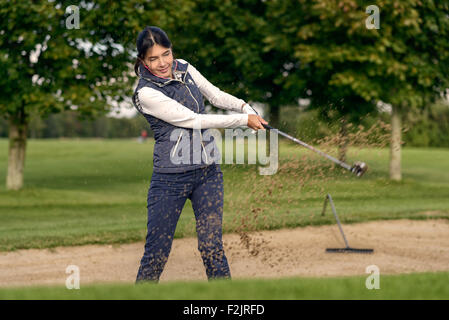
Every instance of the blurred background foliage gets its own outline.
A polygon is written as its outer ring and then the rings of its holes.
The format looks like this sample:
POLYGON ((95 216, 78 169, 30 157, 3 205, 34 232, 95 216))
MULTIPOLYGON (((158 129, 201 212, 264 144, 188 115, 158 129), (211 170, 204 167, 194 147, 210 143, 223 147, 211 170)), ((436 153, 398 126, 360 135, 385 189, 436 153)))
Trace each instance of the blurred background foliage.
POLYGON ((140 119, 111 119, 107 115, 120 104, 129 104, 137 79, 133 71, 136 54, 136 37, 147 24, 157 26, 165 30, 172 42, 175 57, 187 60, 217 87, 250 103, 264 105, 264 116, 272 126, 313 141, 333 132, 343 137, 338 143, 340 159, 344 159, 351 132, 369 122, 382 121, 391 123, 391 137, 390 178, 400 180, 400 145, 447 147, 448 109, 446 104, 449 85, 449 2, 429 0, 378 0, 374 3, 364 0, 151 0, 101 0, 89 1, 55 0, 39 1, 11 0, 0 3, 0 136, 10 138, 8 177, 17 177, 16 189, 21 187, 20 176, 25 162, 26 138, 73 137, 133 137, 144 128, 149 129, 140 119), (374 4, 379 8, 379 29, 367 28, 367 7, 374 4), (67 21, 74 12, 73 5, 79 9, 79 28, 67 28, 67 21), (379 111, 379 104, 388 106, 391 114, 379 111))
MULTIPOLYGON (((145 118, 138 114, 133 117, 118 118, 107 116, 102 116, 95 119, 81 119, 75 111, 68 111, 51 115, 46 118, 42 118, 38 115, 33 115, 30 120, 28 138, 54 138, 83 137, 110 138, 135 138, 140 136, 142 130, 146 130, 149 137, 152 137, 152 132, 145 118)), ((443 100, 422 109, 415 109, 408 113, 404 120, 404 131, 403 138, 404 146, 417 147, 449 147, 449 104, 443 100)), ((279 128, 284 131, 301 138, 305 141, 313 142, 335 134, 339 131, 339 121, 329 122, 324 120, 317 110, 303 110, 296 106, 285 106, 282 110, 279 128)), ((375 115, 367 115, 358 121, 364 128, 368 128, 376 124, 380 120, 385 123, 389 123, 389 113, 380 113, 375 115)), ((6 138, 8 134, 8 122, 0 117, 0 137, 6 138)), ((354 126, 353 130, 360 129, 354 126)))

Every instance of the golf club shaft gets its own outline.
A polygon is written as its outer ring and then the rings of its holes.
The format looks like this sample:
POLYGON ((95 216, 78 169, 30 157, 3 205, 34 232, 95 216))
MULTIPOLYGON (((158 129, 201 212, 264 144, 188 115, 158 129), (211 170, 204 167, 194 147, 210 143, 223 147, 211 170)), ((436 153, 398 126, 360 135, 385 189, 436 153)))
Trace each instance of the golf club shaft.
POLYGON ((287 134, 279 130, 268 125, 263 124, 263 125, 266 129, 275 130, 281 135, 305 147, 330 160, 348 170, 351 171, 351 166, 315 148, 302 141, 287 134))

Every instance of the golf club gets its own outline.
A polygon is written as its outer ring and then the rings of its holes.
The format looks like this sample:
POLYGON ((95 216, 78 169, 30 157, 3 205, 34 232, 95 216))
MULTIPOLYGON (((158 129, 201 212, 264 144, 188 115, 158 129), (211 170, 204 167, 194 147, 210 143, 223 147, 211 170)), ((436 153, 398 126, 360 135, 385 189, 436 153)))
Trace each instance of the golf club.
POLYGON ((360 177, 366 172, 368 168, 365 162, 356 161, 352 166, 329 155, 311 146, 304 142, 268 125, 263 124, 264 128, 271 130, 275 130, 281 135, 305 147, 330 160, 344 168, 355 174, 360 177))

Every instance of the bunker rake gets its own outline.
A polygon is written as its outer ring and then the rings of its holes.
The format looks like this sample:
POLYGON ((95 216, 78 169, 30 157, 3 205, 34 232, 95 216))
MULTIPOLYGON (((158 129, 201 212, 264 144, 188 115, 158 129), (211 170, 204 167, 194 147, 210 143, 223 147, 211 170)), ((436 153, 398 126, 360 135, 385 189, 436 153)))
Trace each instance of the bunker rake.
POLYGON ((328 248, 327 247, 326 252, 331 253, 357 253, 370 254, 374 252, 374 249, 360 248, 354 248, 350 247, 344 233, 339 219, 333 202, 332 198, 330 194, 327 194, 327 195, 324 202, 322 213, 321 215, 324 216, 327 206, 327 202, 330 202, 333 214, 335 218, 344 241, 346 246, 345 248, 328 248))

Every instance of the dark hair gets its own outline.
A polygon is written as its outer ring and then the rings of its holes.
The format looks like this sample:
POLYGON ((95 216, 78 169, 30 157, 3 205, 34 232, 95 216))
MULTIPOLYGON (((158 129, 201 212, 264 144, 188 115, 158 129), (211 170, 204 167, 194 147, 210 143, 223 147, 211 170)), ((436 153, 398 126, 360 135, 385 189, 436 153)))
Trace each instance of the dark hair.
POLYGON ((157 27, 153 26, 146 26, 143 31, 140 32, 137 38, 136 47, 137 45, 137 57, 134 68, 136 75, 138 75, 138 69, 141 62, 144 58, 148 50, 156 44, 158 44, 166 48, 172 48, 172 44, 167 35, 163 30, 157 27))

